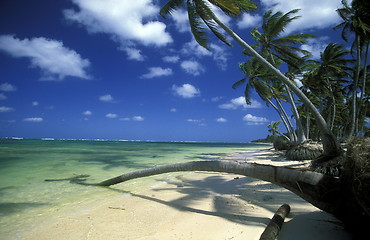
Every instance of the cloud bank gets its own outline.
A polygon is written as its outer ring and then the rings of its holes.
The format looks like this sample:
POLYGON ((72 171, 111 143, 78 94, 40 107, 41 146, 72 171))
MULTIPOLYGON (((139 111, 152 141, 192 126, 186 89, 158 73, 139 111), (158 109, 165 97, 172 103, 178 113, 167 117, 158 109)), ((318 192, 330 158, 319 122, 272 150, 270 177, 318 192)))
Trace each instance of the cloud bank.
POLYGON ((86 79, 90 78, 85 70, 90 66, 89 60, 83 58, 76 52, 64 46, 62 42, 41 37, 21 40, 11 35, 0 35, 0 51, 3 51, 15 58, 28 58, 31 62, 31 67, 39 68, 43 73, 44 76, 40 79, 43 80, 55 81, 62 80, 68 76, 86 79))
POLYGON ((125 45, 132 41, 140 43, 144 45, 149 45, 164 46, 173 41, 169 33, 165 31, 166 27, 164 23, 154 20, 158 17, 159 7, 153 4, 153 0, 103 0, 72 0, 73 3, 78 6, 79 10, 68 9, 64 11, 65 18, 73 22, 79 23, 87 29, 91 33, 103 33, 108 34, 115 40, 125 45))

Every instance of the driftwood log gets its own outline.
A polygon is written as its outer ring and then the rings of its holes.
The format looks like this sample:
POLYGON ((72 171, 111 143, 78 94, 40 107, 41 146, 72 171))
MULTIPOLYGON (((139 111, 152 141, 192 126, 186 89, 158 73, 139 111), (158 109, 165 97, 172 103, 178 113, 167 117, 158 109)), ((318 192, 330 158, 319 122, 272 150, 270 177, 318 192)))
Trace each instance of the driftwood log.
POLYGON ((275 240, 278 235, 279 234, 285 219, 288 215, 290 211, 290 206, 287 204, 283 204, 276 212, 262 234, 259 240, 275 240))

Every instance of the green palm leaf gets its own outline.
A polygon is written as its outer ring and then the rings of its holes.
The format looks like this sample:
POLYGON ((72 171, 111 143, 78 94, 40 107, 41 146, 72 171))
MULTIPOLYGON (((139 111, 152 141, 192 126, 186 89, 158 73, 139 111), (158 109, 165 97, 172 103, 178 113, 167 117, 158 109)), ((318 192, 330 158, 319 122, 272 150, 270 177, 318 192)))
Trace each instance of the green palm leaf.
POLYGON ((207 39, 205 30, 202 26, 202 20, 199 15, 197 9, 196 4, 195 6, 192 2, 188 1, 187 4, 189 21, 192 33, 196 41, 203 47, 209 50, 208 45, 208 41, 207 39))
POLYGON ((166 18, 167 15, 172 15, 173 13, 174 12, 183 5, 183 4, 185 0, 170 0, 162 7, 160 11, 160 15, 164 18, 166 18))

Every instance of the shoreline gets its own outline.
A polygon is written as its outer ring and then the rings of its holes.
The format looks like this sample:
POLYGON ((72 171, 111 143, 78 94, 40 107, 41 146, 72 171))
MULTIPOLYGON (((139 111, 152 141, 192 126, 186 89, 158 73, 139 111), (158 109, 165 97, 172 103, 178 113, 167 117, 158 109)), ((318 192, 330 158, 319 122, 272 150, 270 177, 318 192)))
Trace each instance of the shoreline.
MULTIPOLYGON (((279 237, 280 240, 298 239, 302 240, 315 239, 319 240, 329 239, 344 240, 351 239, 350 234, 345 231, 338 220, 308 203, 287 190, 263 181, 232 174, 201 172, 187 172, 175 175, 164 181, 160 174, 156 178, 156 183, 135 192, 126 192, 124 183, 109 188, 112 192, 106 200, 99 204, 85 208, 82 205, 78 212, 74 213, 61 214, 52 221, 39 226, 28 233, 24 233, 20 239, 34 240, 51 239, 105 239, 189 239, 258 239, 274 213, 283 203, 290 204, 292 211, 286 219, 279 237)), ((224 158, 226 160, 244 161, 275 165, 300 167, 305 165, 300 162, 287 161, 276 152, 266 149, 257 149, 253 151, 237 152, 224 158)))

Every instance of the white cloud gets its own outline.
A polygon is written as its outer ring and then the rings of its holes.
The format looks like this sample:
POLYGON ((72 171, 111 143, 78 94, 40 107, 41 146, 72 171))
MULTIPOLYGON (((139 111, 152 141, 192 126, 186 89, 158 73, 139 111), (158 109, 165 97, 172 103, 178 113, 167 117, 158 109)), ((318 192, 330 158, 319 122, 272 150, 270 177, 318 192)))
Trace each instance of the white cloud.
POLYGON ((253 28, 259 26, 262 21, 262 16, 250 14, 248 13, 244 13, 242 16, 241 20, 237 23, 238 28, 243 29, 249 28, 253 28))
POLYGON ((311 57, 315 59, 320 59, 320 55, 325 49, 330 41, 330 39, 329 38, 324 36, 325 37, 320 37, 316 38, 308 39, 306 44, 302 44, 301 49, 311 52, 313 56, 311 57))
POLYGON ((226 103, 219 105, 219 108, 235 110, 240 108, 244 109, 255 108, 262 108, 262 104, 257 101, 252 99, 250 105, 246 104, 245 97, 241 96, 242 97, 235 98, 226 103))
POLYGON ((227 121, 227 119, 220 117, 221 118, 217 118, 216 121, 222 123, 228 122, 227 121))
POLYGON ((23 121, 30 122, 42 122, 44 119, 40 117, 31 117, 29 118, 24 118, 23 121))
POLYGON ((135 121, 143 121, 145 120, 144 117, 140 116, 135 116, 131 118, 129 117, 121 118, 118 120, 125 121, 132 121, 130 120, 135 121))
POLYGON ((82 114, 88 116, 92 115, 92 112, 89 110, 84 111, 82 114))
POLYGON ((188 15, 187 11, 183 10, 184 9, 180 9, 176 11, 171 15, 175 23, 176 28, 178 31, 183 33, 189 31, 190 33, 190 27, 188 19, 188 15))
MULTIPOLYGON (((4 83, 0 85, 0 91, 8 92, 12 92, 17 90, 17 88, 13 85, 9 83, 4 83)), ((1 42, 1 38, 0 36, 0 40, 1 42)), ((1 50, 1 45, 0 48, 1 50)))
POLYGON ((264 117, 260 117, 249 114, 248 114, 243 117, 243 120, 247 122, 247 125, 263 125, 263 124, 268 122, 268 119, 264 117))
POLYGON ((121 49, 124 51, 125 51, 128 57, 128 59, 133 60, 140 61, 144 61, 145 57, 141 54, 141 50, 131 47, 126 47, 121 49))
POLYGON ((111 119, 116 118, 118 117, 118 115, 113 113, 110 113, 106 114, 107 119, 108 118, 113 118, 111 119))
POLYGON ((39 105, 39 102, 38 101, 34 101, 30 104, 32 104, 33 107, 34 105, 34 107, 39 105))
POLYGON ((12 57, 19 58, 24 57, 30 59, 32 67, 36 67, 41 69, 44 75, 41 80, 48 80, 55 81, 62 80, 68 76, 86 79, 90 78, 86 72, 85 69, 90 66, 89 60, 81 58, 79 54, 72 50, 64 46, 62 42, 50 39, 43 38, 43 37, 21 40, 9 35, 2 35, 0 38, 0 50, 9 53, 12 57))
POLYGON ((216 96, 218 97, 214 97, 210 100, 213 102, 217 102, 221 100, 222 99, 224 98, 221 96, 216 96))
POLYGON ((5 94, 1 93, 0 94, 0 100, 6 100, 7 98, 5 94))
POLYGON ((10 107, 2 106, 0 106, 0 113, 9 112, 15 111, 15 109, 10 107))
POLYGON ((170 112, 177 112, 177 109, 176 108, 172 108, 171 107, 170 112))
POLYGON ((106 95, 100 96, 99 99, 100 101, 107 102, 114 102, 114 97, 113 99, 112 95, 108 94, 106 95))
POLYGON ((198 44, 194 38, 192 38, 192 40, 184 44, 181 50, 181 53, 185 55, 201 57, 206 56, 212 56, 212 52, 210 51, 209 51, 198 44))
POLYGON ((202 120, 196 119, 188 119, 185 121, 189 122, 198 123, 202 122, 202 120))
POLYGON ((221 70, 225 70, 227 65, 227 61, 228 61, 230 54, 228 50, 227 52, 227 47, 223 45, 219 45, 214 43, 210 43, 209 46, 210 50, 208 50, 199 45, 193 38, 191 41, 184 44, 181 50, 181 53, 188 56, 195 56, 198 58, 207 57, 211 57, 216 63, 221 70))
POLYGON ((171 68, 152 67, 151 67, 147 70, 149 70, 149 72, 141 76, 141 78, 146 78, 148 79, 156 77, 167 76, 172 75, 173 73, 171 68))
POLYGON ((186 73, 196 76, 201 74, 201 73, 205 72, 205 70, 202 65, 198 62, 193 60, 185 60, 187 61, 183 61, 180 66, 181 66, 182 69, 185 70, 186 73))
POLYGON ((64 16, 68 19, 84 25, 90 33, 105 33, 111 35, 113 39, 117 40, 125 45, 130 41, 137 41, 145 45, 150 45, 163 46, 173 41, 169 33, 165 31, 166 26, 164 23, 154 20, 158 17, 159 7, 153 4, 153 0, 103 0, 71 0, 79 7, 79 11, 77 11, 70 9, 64 11, 64 16))
POLYGON ((276 11, 280 11, 284 13, 294 9, 302 9, 298 14, 302 17, 293 21, 287 28, 285 32, 288 34, 292 32, 297 31, 301 32, 307 29, 322 29, 328 27, 332 27, 341 22, 340 18, 337 13, 336 9, 341 6, 341 0, 332 0, 328 1, 318 0, 309 0, 311 1, 303 0, 261 0, 262 5, 267 9, 273 8, 275 12, 276 11))
POLYGON ((166 56, 162 58, 163 60, 164 61, 170 63, 177 63, 179 61, 180 57, 176 55, 172 56, 166 56))
POLYGON ((141 116, 135 116, 131 119, 134 121, 144 121, 144 118, 141 116))
POLYGON ((172 89, 175 95, 179 96, 183 98, 192 98, 196 97, 200 95, 200 90, 194 87, 193 85, 189 84, 184 84, 181 86, 174 85, 173 84, 172 89))

